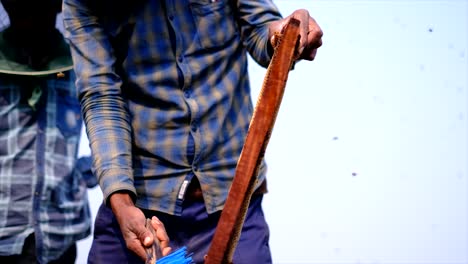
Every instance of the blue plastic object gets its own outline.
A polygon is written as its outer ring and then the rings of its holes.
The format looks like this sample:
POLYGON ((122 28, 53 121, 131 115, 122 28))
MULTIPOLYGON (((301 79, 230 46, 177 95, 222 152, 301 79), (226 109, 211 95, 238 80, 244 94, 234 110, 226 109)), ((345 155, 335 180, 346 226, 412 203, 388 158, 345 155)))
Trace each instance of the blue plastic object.
POLYGON ((156 264, 192 264, 192 254, 188 254, 187 251, 187 247, 183 247, 162 258, 156 261, 156 264))

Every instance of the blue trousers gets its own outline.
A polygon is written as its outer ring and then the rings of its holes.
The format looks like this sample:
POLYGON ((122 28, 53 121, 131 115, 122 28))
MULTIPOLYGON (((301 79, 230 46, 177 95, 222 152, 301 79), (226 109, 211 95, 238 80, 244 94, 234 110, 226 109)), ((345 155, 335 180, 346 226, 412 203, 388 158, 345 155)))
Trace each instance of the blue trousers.
MULTIPOLYGON (((158 217, 164 224, 170 240, 170 245, 174 251, 183 246, 187 246, 187 252, 193 253, 193 259, 194 263, 204 263, 204 257, 207 253, 221 213, 207 214, 203 201, 184 201, 182 216, 174 216, 159 212, 144 210, 143 211, 148 218, 154 215, 158 217)), ((88 258, 88 263, 93 264, 105 264, 109 263, 116 264, 124 263, 135 264, 143 264, 144 262, 126 248, 125 243, 118 224, 111 210, 102 204, 96 216, 93 243, 88 258)), ((238 244, 234 253, 233 260, 234 264, 267 264, 272 263, 269 245, 269 229, 264 216, 261 204, 263 195, 256 195, 251 200, 241 234, 238 244)))

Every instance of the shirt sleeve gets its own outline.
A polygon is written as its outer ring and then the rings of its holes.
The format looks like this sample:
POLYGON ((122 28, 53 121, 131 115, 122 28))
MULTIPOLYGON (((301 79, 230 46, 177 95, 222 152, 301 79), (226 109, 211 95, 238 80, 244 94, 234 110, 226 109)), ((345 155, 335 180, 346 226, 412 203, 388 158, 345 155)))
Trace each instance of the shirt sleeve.
POLYGON ((93 172, 97 177, 106 203, 110 195, 117 191, 128 191, 135 197, 136 192, 133 183, 132 162, 131 131, 129 114, 121 90, 122 81, 117 71, 119 65, 114 41, 117 30, 113 31, 111 27, 103 24, 101 17, 98 18, 97 11, 94 7, 98 1, 88 0, 64 0, 63 5, 63 14, 65 35, 70 45, 77 79, 76 84, 93 158, 93 172))
POLYGON ((268 35, 268 23, 281 19, 282 17, 276 5, 270 0, 258 0, 254 1, 248 0, 238 0, 237 14, 238 24, 241 30, 243 44, 246 48, 253 59, 263 67, 267 67, 271 59, 271 55, 268 51, 269 42, 268 35))

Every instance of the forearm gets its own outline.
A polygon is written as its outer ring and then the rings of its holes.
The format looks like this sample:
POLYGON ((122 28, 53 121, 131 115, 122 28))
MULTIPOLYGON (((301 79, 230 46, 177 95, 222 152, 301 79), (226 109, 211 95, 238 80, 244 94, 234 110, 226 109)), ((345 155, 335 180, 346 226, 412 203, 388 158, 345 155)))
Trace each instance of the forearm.
POLYGON ((93 170, 98 179, 106 202, 112 193, 119 191, 126 191, 130 193, 134 193, 131 152, 131 135, 130 120, 126 104, 122 96, 121 88, 122 82, 120 77, 116 72, 116 59, 109 37, 109 32, 105 31, 103 26, 87 5, 87 0, 65 0, 63 12, 66 37, 69 41, 72 53, 77 80, 76 84, 81 103, 82 111, 87 133, 89 140, 93 158, 93 170))
POLYGON ((112 193, 125 190, 134 195, 135 191, 133 183, 132 162, 131 153, 132 149, 131 144, 131 131, 128 114, 125 103, 122 99, 120 95, 113 95, 103 92, 84 92, 82 96, 82 110, 92 153, 93 153, 93 169, 98 178, 106 202, 112 193))

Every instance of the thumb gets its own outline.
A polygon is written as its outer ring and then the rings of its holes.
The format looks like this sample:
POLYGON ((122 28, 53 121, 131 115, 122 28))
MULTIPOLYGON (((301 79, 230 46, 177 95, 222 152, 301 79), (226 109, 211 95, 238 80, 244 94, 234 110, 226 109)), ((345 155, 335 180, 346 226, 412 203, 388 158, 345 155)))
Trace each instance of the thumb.
POLYGON ((151 232, 146 228, 145 228, 139 232, 140 235, 138 236, 140 241, 144 247, 151 247, 153 243, 154 239, 154 238, 151 232))
POLYGON ((130 238, 126 239, 127 248, 144 260, 147 259, 147 249, 151 247, 153 243, 153 237, 149 230, 148 231, 144 224, 139 224, 134 226, 131 232, 133 233, 133 237, 132 239, 130 238))
POLYGON ((301 22, 300 27, 300 37, 298 51, 299 54, 302 54, 305 48, 307 43, 308 25, 310 15, 309 14, 307 10, 303 9, 300 9, 295 11, 287 18, 294 18, 300 21, 301 22))

